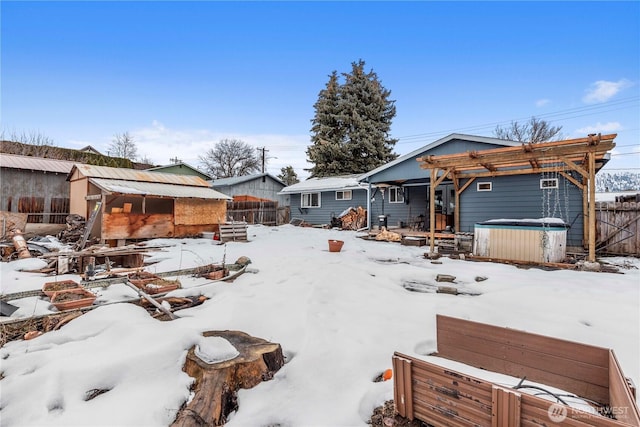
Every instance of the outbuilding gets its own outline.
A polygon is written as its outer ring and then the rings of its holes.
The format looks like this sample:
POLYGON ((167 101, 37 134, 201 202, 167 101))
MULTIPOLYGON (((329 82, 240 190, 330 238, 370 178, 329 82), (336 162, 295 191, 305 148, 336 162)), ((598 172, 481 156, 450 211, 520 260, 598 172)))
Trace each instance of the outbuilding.
POLYGON ((202 231, 218 231, 220 223, 224 223, 226 219, 226 204, 230 197, 210 188, 208 183, 198 176, 184 175, 77 164, 72 169, 67 178, 70 183, 70 213, 80 215, 88 219, 88 226, 92 227, 89 237, 98 238, 102 241, 123 241, 129 239, 143 239, 167 237, 186 237, 199 235, 202 231))

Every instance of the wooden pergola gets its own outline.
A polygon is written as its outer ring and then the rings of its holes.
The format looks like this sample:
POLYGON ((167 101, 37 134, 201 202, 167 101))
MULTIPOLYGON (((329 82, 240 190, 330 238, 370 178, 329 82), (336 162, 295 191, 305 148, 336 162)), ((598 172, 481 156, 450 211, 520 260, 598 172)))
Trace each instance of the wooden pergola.
MULTIPOLYGON (((588 261, 595 261, 596 234, 595 211, 595 172, 603 166, 605 155, 615 147, 614 139, 618 134, 592 134, 585 138, 539 143, 525 143, 520 146, 500 148, 439 156, 431 155, 417 158, 422 168, 430 170, 430 200, 435 200, 435 188, 446 179, 451 179, 455 189, 455 202, 456 208, 454 216, 455 229, 458 230, 460 225, 460 195, 476 178, 536 174, 546 172, 559 174, 572 183, 582 191, 583 213, 588 220, 583 223, 583 243, 588 242, 588 261), (568 169, 576 172, 583 178, 579 180, 569 174, 568 169)), ((434 251, 435 223, 435 204, 430 202, 430 248, 434 251)))

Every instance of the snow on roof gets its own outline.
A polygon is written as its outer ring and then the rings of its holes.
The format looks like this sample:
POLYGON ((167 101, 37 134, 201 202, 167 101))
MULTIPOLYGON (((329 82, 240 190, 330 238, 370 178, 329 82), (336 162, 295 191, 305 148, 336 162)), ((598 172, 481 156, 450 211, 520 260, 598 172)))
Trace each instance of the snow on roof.
POLYGON ((296 184, 284 188, 277 194, 289 194, 306 192, 311 191, 328 191, 337 190, 360 189, 365 189, 366 187, 358 182, 362 175, 360 174, 354 174, 352 175, 345 175, 329 177, 321 177, 311 178, 296 184))

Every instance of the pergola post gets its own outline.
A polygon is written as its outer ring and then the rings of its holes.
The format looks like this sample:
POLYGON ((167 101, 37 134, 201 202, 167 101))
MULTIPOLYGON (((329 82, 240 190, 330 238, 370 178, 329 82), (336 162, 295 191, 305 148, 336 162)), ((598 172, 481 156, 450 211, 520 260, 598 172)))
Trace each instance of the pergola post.
POLYGON ((596 243, 596 226, 595 203, 595 152, 588 152, 589 177, 588 181, 589 197, 589 214, 588 218, 589 228, 589 252, 588 259, 591 263, 596 261, 595 251, 596 243))
POLYGON ((436 186, 438 185, 437 180, 437 168, 432 168, 430 171, 430 193, 429 204, 430 210, 429 214, 430 244, 430 254, 433 254, 435 249, 435 190, 436 186))

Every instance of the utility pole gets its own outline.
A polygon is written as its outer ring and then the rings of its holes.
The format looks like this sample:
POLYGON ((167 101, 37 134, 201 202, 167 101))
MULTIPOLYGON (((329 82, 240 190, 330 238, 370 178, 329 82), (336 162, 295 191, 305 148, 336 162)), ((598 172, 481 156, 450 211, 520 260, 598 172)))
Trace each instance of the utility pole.
POLYGON ((265 171, 266 153, 266 152, 270 151, 265 148, 267 147, 261 147, 263 148, 258 148, 259 151, 261 151, 261 162, 262 166, 261 170, 264 175, 265 171))

